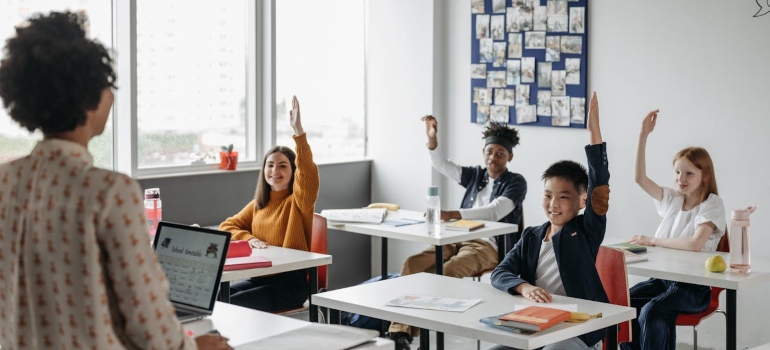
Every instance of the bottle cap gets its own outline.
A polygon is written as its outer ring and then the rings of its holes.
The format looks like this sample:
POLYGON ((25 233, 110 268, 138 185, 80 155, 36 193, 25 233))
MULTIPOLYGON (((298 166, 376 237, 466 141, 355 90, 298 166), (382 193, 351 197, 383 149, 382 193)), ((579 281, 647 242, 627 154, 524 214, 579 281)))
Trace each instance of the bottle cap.
POLYGON ((144 196, 145 194, 145 199, 155 199, 159 198, 159 188, 148 188, 150 189, 145 189, 144 196))
POLYGON ((431 196, 437 196, 439 195, 438 188, 439 187, 433 186, 432 186, 428 188, 428 195, 431 196))
POLYGON ((750 214, 754 212, 756 210, 756 206, 750 206, 744 209, 734 209, 731 214, 731 219, 734 220, 749 220, 749 218, 750 214))

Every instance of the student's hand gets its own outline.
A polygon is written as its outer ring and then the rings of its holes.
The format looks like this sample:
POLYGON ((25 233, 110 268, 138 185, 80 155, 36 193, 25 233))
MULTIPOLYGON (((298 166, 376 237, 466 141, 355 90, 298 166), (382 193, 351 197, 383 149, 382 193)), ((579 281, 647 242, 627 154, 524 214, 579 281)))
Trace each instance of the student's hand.
POLYGON ((263 249, 267 248, 267 243, 258 239, 259 238, 252 238, 248 240, 249 244, 252 248, 263 249))
POLYGON ((650 134, 654 129, 656 124, 657 118, 659 112, 659 108, 648 113, 643 120, 641 133, 646 136, 650 134))
POLYGON ((427 115, 423 117, 422 116, 421 121, 425 122, 426 134, 428 138, 428 146, 430 150, 434 150, 437 146, 437 122, 436 118, 431 115, 427 115))
POLYGON ((302 127, 300 115, 300 108, 298 100, 294 95, 292 101, 292 108, 290 112, 290 124, 294 130, 294 135, 297 136, 303 135, 304 131, 302 127))
POLYGON ((552 296, 546 291, 540 287, 534 286, 528 283, 524 283, 520 285, 521 287, 519 293, 526 298, 533 301, 541 303, 548 303, 552 301, 552 296))
POLYGON ((590 100, 588 118, 588 123, 587 128, 589 129, 590 139, 590 144, 602 144, 602 139, 599 118, 599 110, 598 99, 595 91, 590 100))
POLYGON ((195 337, 195 341, 198 349, 203 350, 232 350, 233 348, 229 346, 227 342, 229 339, 222 336, 218 334, 206 334, 195 337))
POLYGON ((655 238, 644 235, 635 235, 630 238, 627 242, 630 243, 642 245, 647 246, 655 246, 654 239, 655 238))
POLYGON ((441 214, 441 221, 444 221, 457 220, 461 219, 461 215, 460 215, 459 211, 443 211, 442 209, 441 214))

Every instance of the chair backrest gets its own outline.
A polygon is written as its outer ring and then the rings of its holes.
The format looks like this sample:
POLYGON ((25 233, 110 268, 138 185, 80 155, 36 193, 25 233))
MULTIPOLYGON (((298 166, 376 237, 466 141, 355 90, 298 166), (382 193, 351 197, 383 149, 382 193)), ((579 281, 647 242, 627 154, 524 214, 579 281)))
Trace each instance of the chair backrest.
MULTIPOLYGON (((311 237, 311 252, 325 254, 329 253, 328 252, 327 219, 319 214, 314 213, 311 237)), ((328 284, 327 265, 318 266, 318 286, 319 290, 327 290, 328 284)))
POLYGON ((725 234, 721 237, 717 247, 716 250, 720 252, 730 252, 729 239, 727 230, 725 230, 725 234))
MULTIPOLYGON (((620 250, 603 246, 600 246, 596 261, 596 267, 606 293, 611 304, 629 307, 630 305, 629 287, 625 260, 625 254, 620 250)), ((618 333, 618 343, 631 342, 631 321, 627 321, 619 324, 618 333)))
POLYGON ((498 248, 498 262, 502 262, 505 256, 513 247, 518 241, 520 239, 524 229, 524 220, 523 209, 522 207, 520 219, 518 223, 518 227, 517 231, 509 234, 510 244, 506 244, 504 236, 496 236, 496 240, 498 248), (501 246, 505 249, 500 249, 501 246))

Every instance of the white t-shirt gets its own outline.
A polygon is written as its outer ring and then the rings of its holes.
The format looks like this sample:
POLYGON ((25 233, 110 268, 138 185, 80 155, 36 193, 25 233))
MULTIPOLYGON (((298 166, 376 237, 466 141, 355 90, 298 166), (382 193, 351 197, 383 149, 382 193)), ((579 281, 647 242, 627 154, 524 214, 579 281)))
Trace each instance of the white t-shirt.
POLYGON ((701 251, 715 251, 720 239, 724 234, 726 226, 725 211, 723 201, 716 194, 710 194, 708 198, 697 206, 687 211, 683 211, 684 196, 673 189, 666 187, 662 187, 663 191, 663 196, 661 201, 655 201, 656 208, 659 214, 663 219, 658 228, 655 234, 655 238, 686 238, 694 236, 696 228, 703 223, 712 222, 716 227, 701 251))
POLYGON ((565 296, 566 293, 562 282, 553 247, 553 240, 542 242, 537 265, 535 278, 535 285, 543 289, 552 294, 565 296))

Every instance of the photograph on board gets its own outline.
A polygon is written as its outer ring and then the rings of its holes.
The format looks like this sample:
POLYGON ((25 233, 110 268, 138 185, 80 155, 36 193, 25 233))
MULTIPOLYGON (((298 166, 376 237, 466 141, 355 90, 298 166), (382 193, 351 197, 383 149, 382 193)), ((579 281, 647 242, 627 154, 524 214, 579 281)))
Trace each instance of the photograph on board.
POLYGON ((491 121, 499 123, 508 124, 510 119, 509 112, 509 106, 492 105, 490 108, 490 115, 491 121))
POLYGON ((529 31, 525 33, 525 49, 545 49, 545 38, 546 34, 544 31, 540 32, 536 31, 529 31))
POLYGON ((474 79, 486 79, 486 64, 471 64, 471 78, 474 79))
POLYGON ((516 85, 520 84, 520 60, 508 60, 506 70, 506 81, 507 85, 516 85))
POLYGON ((546 62, 560 62, 560 36, 546 36, 546 62))
POLYGON ((522 33, 509 33, 508 38, 508 58, 521 58, 522 56, 523 43, 522 40, 522 33))
POLYGON ((567 54, 582 54, 582 36, 561 36, 561 52, 567 54))
POLYGON ((551 88, 551 82, 552 62, 538 62, 537 67, 537 86, 540 88, 551 88))
POLYGON ((477 107, 477 115, 476 113, 477 118, 476 120, 478 124, 485 124, 488 122, 489 118, 490 110, 490 106, 488 105, 484 105, 478 104, 477 107))
POLYGON ((585 98, 579 98, 573 97, 570 99, 571 109, 571 123, 576 124, 585 124, 585 98))
POLYGON ((538 90, 537 97, 537 115, 544 116, 551 116, 551 91, 547 90, 538 90))
POLYGON ((515 91, 516 96, 515 101, 515 106, 522 106, 529 105, 530 97, 530 86, 525 84, 526 85, 517 85, 515 91))
POLYGON ((493 42, 493 54, 495 58, 493 63, 493 67, 505 67, 506 63, 506 42, 493 42))
POLYGON ((489 30, 490 15, 476 15, 476 39, 482 39, 491 38, 489 30))
POLYGON ((535 83, 535 57, 523 57, 521 60, 521 83, 535 83))
POLYGON ((502 88, 506 87, 506 71, 502 70, 498 71, 487 71, 487 88, 502 88))
POLYGON ((479 51, 480 63, 491 63, 494 61, 493 46, 493 41, 490 37, 490 39, 479 39, 479 51))
POLYGON ((494 99, 494 104, 498 105, 513 106, 515 105, 515 89, 503 89, 497 88, 499 89, 494 89, 495 94, 494 99))
POLYGON ((570 85, 580 85, 580 72, 581 58, 565 58, 565 69, 566 73, 565 84, 570 85))
POLYGON ((535 6, 533 9, 533 30, 538 31, 547 31, 547 6, 535 6))
POLYGON ((529 105, 523 106, 516 107, 516 118, 517 124, 532 123, 537 122, 537 117, 535 113, 536 105, 529 105))
POLYGON ((551 86, 552 96, 564 96, 566 93, 566 83, 565 85, 566 72, 563 70, 553 70, 552 73, 551 82, 551 86))
POLYGON ((574 7, 569 9, 570 15, 569 24, 570 22, 569 31, 571 33, 581 34, 585 33, 584 22, 585 7, 574 7))
POLYGON ((504 15, 495 15, 491 17, 491 34, 493 40, 505 40, 505 36, 504 15))

